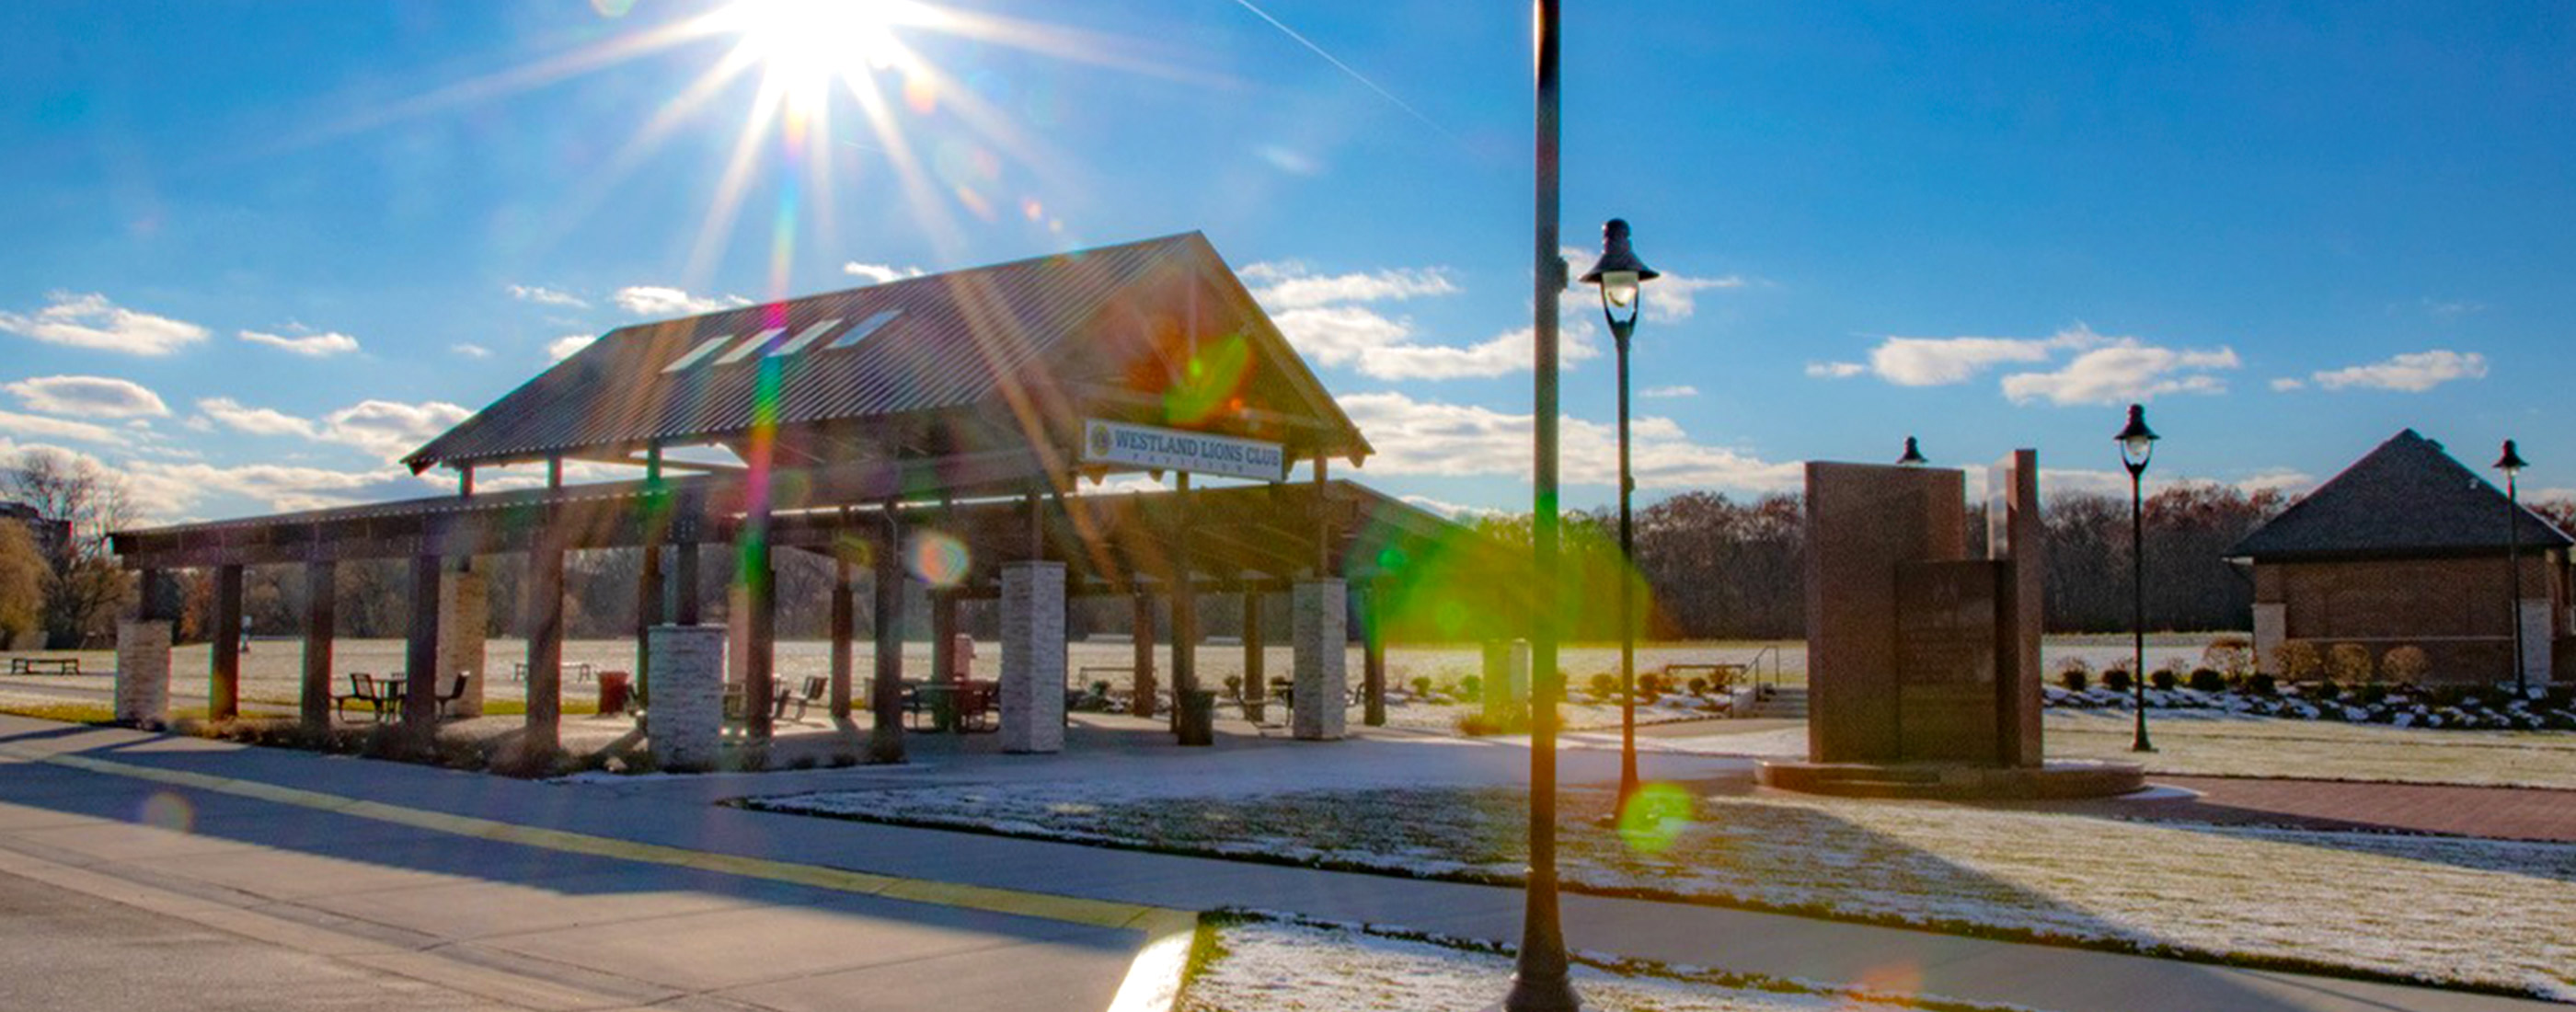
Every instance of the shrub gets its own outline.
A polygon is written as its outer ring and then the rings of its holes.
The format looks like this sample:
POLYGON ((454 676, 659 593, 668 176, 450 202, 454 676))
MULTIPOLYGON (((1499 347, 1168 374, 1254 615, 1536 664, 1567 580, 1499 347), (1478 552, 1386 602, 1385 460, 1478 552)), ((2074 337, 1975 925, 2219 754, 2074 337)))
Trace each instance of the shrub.
POLYGON ((2366 647, 2355 643, 2337 643, 2328 650, 2326 666, 2330 676, 2339 681, 2354 683, 2375 681, 2376 675, 2370 652, 2366 647))
POLYGON ((1482 684, 1480 676, 1474 675, 1468 675, 1461 678, 1459 682, 1460 690, 1463 695, 1471 699, 1480 697, 1482 684))
POLYGON ((2228 677, 2213 667, 2200 667, 2191 672, 2189 682, 2190 688, 2205 693, 2223 693, 2228 687, 2228 677))
POLYGON ((2428 653, 2421 648, 2413 645, 2402 645, 2388 651, 2381 660, 2381 669, 2389 678, 2404 682, 2418 682, 2431 671, 2431 663, 2428 653))
POLYGON ((1687 685, 1688 692, 1694 696, 1703 696, 1709 691, 1709 682, 1703 677, 1693 677, 1688 680, 1687 685))
POLYGON ((2310 694, 2316 699, 2323 701, 2330 701, 2339 698, 2342 693, 2342 687, 2330 679, 2322 679, 2310 687, 2310 694))
POLYGON ((2259 696, 2273 696, 2277 694, 2277 686, 2272 674, 2257 672, 2247 677, 2244 683, 2246 691, 2259 696))
POLYGON ((2070 672, 2081 672, 2089 677, 2094 669, 2090 662, 2080 656, 2069 656, 2060 660, 2054 667, 2061 676, 2070 672))
POLYGON ((2105 688, 2116 693, 2124 693, 2130 691, 2131 683, 2131 674, 2126 668, 2112 667, 2101 671, 2101 680, 2105 688))
POLYGON ((2231 675, 2242 675, 2248 673, 2253 666, 2254 657, 2253 644, 2248 637, 2228 635, 2214 638, 2204 650, 2200 665, 2231 675))
POLYGON ((1588 690, 1594 697, 1604 699, 1614 698, 1618 690, 1618 682, 1615 676, 1607 672, 1601 672, 1591 676, 1587 683, 1588 690))
POLYGON ((1480 712, 1473 712, 1460 716, 1458 725, 1461 733, 1473 737, 1501 734, 1518 733, 1527 729, 1526 715, 1518 711, 1514 711, 1503 719, 1495 720, 1480 712))
POLYGON ((1641 694, 1649 697, 1669 691, 1664 676, 1659 673, 1645 673, 1637 676, 1637 683, 1641 694))
POLYGON ((1224 677, 1223 682, 1228 695, 1238 700, 1243 699, 1243 680, 1241 675, 1229 675, 1224 677))
POLYGON ((2362 684, 2359 688, 2358 696, 2361 703, 2366 706, 2375 706, 2386 701, 2389 690, 2385 683, 2373 681, 2362 684))
POLYGON ((2179 680, 2176 672, 2170 668, 2159 668, 2149 674, 2150 683, 2155 690, 2169 692, 2174 690, 2179 680))
POLYGON ((1433 680, 1427 676, 1413 678, 1410 683, 1415 695, 1419 698, 1427 698, 1432 695, 1433 685, 1433 680))
POLYGON ((2067 691, 2082 693, 2088 688, 2089 676, 2086 667, 2070 666, 2062 668, 2058 675, 2060 683, 2067 691))
POLYGON ((2324 657, 2313 643, 2301 640, 2290 640, 2282 643, 2274 649, 2274 665, 2280 677, 2294 683, 2314 680, 2324 674, 2324 657))

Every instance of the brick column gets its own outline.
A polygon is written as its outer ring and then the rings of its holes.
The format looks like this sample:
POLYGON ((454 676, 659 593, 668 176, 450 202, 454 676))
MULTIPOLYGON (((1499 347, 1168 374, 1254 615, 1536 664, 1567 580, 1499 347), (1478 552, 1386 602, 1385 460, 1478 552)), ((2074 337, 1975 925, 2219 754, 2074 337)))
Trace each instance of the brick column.
POLYGON ((118 623, 114 716, 118 722, 143 727, 157 727, 167 723, 171 654, 172 625, 168 619, 138 619, 118 623))
POLYGON ((656 678, 655 697, 647 718, 648 746, 659 767, 665 770, 701 770, 714 768, 719 761, 723 713, 725 630, 714 626, 662 625, 647 630, 647 648, 656 678))
POLYGON ((1063 562, 1011 562, 1002 565, 1001 618, 1000 736, 1004 750, 1019 753, 1053 753, 1063 750, 1066 671, 1065 603, 1066 575, 1063 562))
POLYGON ((1347 672, 1346 667, 1347 638, 1345 582, 1339 579, 1307 579, 1296 582, 1293 592, 1292 638, 1294 653, 1294 684, 1291 723, 1293 737, 1304 740, 1333 740, 1344 736, 1346 717, 1347 672))
POLYGON ((463 695, 447 710, 448 715, 463 719, 482 715, 486 683, 489 678, 485 638, 489 617, 487 578, 483 572, 459 570, 447 573, 441 585, 436 669, 441 693, 460 675, 471 675, 463 695))

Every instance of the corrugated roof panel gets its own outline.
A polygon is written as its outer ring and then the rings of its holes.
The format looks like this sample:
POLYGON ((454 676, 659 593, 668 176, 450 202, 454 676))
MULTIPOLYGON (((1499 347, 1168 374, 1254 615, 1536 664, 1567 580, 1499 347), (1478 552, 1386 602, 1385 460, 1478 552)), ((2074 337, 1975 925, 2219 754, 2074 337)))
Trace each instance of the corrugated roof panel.
POLYGON ((769 352, 769 357, 783 357, 793 355, 833 331, 843 322, 842 318, 836 317, 815 323, 807 327, 794 338, 786 342, 769 352))
POLYGON ((1188 234, 942 274, 630 327, 613 332, 497 401, 407 458, 413 467, 521 458, 651 442, 693 442, 736 435, 750 428, 753 395, 764 373, 776 372, 775 418, 784 425, 969 407, 986 401, 1009 384, 1039 389, 1056 380, 1034 368, 1066 341, 1086 338, 1110 300, 1163 263, 1189 258, 1223 268, 1203 238, 1188 234), (838 341, 794 355, 751 356, 781 339, 835 319, 863 322, 838 341), (728 335, 753 334, 714 362, 703 361, 728 335), (693 366, 666 372, 668 365, 693 356, 693 366), (863 321, 892 314, 866 334, 863 321))

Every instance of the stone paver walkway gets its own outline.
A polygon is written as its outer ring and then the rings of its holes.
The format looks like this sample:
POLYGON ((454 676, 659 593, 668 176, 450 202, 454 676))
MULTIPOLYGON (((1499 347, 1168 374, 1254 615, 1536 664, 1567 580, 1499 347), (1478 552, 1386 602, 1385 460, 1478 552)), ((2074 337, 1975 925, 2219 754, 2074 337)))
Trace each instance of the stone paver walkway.
MULTIPOLYGON (((330 917, 405 924, 405 932, 457 934, 479 960, 524 969, 526 958, 626 976, 627 997, 710 995, 775 1007, 909 1007, 915 993, 936 998, 942 1010, 1098 1007, 1104 985, 1058 991, 1012 975, 1054 967, 1085 981, 1103 978, 1082 953, 1129 955, 1135 933, 1055 935, 1073 928, 984 913, 957 925, 915 903, 851 896, 785 900, 780 920, 760 892, 659 868, 571 867, 560 855, 537 861, 505 841, 422 840, 400 825, 371 825, 372 837, 332 831, 330 812, 279 813, 227 794, 18 761, 0 766, 0 826, 15 834, 70 829, 66 839, 20 841, 48 859, 157 863, 169 877, 251 875, 225 888, 286 878, 330 895, 330 917), (563 940, 521 945, 510 924, 519 903, 557 919, 563 940), (188 831, 119 832, 176 812, 192 813, 188 831), (596 892, 643 908, 572 910, 561 903, 596 892), (336 861, 332 876, 287 866, 301 857, 336 861), (958 991, 998 972, 998 987, 958 991), (871 942, 877 931, 919 943, 871 942)), ((1517 938, 1522 897, 1516 890, 1317 871, 760 813, 710 805, 712 797, 910 782, 1142 773, 1244 763, 1292 782, 1377 766, 1508 770, 1524 752, 1502 745, 1366 740, 1327 745, 1232 738, 1218 749, 1059 757, 951 756, 904 767, 545 784, 427 768, 0 717, 0 751, 92 759, 371 801, 384 805, 699 852, 716 868, 733 857, 1177 909, 1252 907, 1506 941, 1517 938)), ((2474 994, 2238 969, 1679 904, 1568 895, 1567 932, 1579 949, 1817 981, 1908 982, 1922 993, 2061 1012, 2222 1009, 2262 1012, 2499 1012, 2563 1006, 2474 994)), ((1615 754, 1569 753, 1569 778, 1615 776, 1615 754)), ((1697 757, 1656 757, 1649 762, 1710 763, 1697 757)), ((1492 996, 1462 996, 1461 1010, 1492 996)))

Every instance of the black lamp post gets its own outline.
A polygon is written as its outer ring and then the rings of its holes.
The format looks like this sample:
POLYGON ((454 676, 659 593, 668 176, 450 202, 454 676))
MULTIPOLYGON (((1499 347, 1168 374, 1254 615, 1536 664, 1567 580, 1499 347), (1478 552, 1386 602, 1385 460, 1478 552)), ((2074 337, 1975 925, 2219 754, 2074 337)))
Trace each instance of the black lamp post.
MULTIPOLYGON (((1612 219, 1604 224, 1602 252, 1597 263, 1579 279, 1598 288, 1605 319, 1614 337, 1617 365, 1619 550, 1621 561, 1633 567, 1632 493, 1635 485, 1631 474, 1629 348, 1642 304, 1642 283, 1660 276, 1635 255, 1630 245, 1630 227, 1624 219, 1612 219)), ((1639 786, 1635 746, 1635 630, 1632 573, 1622 573, 1619 585, 1622 709, 1622 765, 1616 810, 1622 815, 1639 786)))
POLYGON ((2519 564, 2519 515, 2517 473, 2528 464, 2518 454, 2515 440, 2508 439, 2503 442, 2501 455, 2493 466, 2504 473, 2507 480, 2508 501, 2507 524, 2511 596, 2509 614, 2513 636, 2513 655, 2511 664, 2518 695, 2528 696, 2524 656, 2526 645, 2521 613, 2521 598, 2519 564))
POLYGON ((1572 985, 1559 912, 1555 858, 1557 583, 1560 526, 1558 476, 1558 338, 1559 296, 1567 281, 1567 267, 1559 248, 1560 0, 1535 0, 1534 319, 1533 606, 1531 610, 1530 777, 1528 815, 1528 854, 1523 933, 1509 990, 1499 1007, 1510 1012, 1578 1012, 1582 1004, 1572 985))
POLYGON ((2142 405, 2133 404, 2129 407, 2126 425, 2115 437, 2132 482, 2133 658, 2131 675, 2135 693, 2135 723, 2132 751, 2143 752, 2155 751, 2148 738, 2146 714, 2146 673, 2143 662, 2144 611, 2142 479, 2159 436, 2145 423, 2142 405))
POLYGON ((1919 467, 1928 465, 1928 460, 1920 451, 1916 437, 1910 435, 1905 438, 1903 452, 1896 462, 1898 466, 1919 467))

